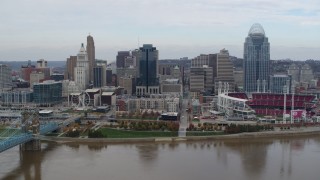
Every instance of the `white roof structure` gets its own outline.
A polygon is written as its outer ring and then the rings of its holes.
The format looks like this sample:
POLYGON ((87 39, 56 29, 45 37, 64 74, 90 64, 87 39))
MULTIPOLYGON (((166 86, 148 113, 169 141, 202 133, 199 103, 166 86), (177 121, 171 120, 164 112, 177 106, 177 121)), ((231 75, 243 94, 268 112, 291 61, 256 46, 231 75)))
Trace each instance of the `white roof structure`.
POLYGON ((86 89, 85 92, 90 93, 98 92, 100 89, 86 89))
POLYGON ((102 96, 111 96, 115 93, 113 92, 104 92, 103 91, 102 96))
POLYGON ((240 117, 244 119, 247 118, 251 118, 255 117, 254 113, 256 113, 245 103, 249 100, 245 99, 237 98, 229 96, 225 93, 220 93, 222 94, 218 94, 218 101, 217 103, 218 111, 226 114, 224 115, 229 118, 230 117, 240 117))
POLYGON ((243 102, 245 102, 249 100, 238 98, 232 97, 225 94, 219 94, 219 96, 226 99, 234 101, 243 102))
POLYGON ((70 95, 75 96, 80 96, 82 94, 80 93, 70 93, 70 95))
POLYGON ((167 112, 165 113, 160 114, 162 115, 173 116, 177 116, 179 114, 176 112, 167 112))
POLYGON ((53 112, 52 110, 42 110, 38 112, 40 113, 38 114, 49 114, 53 112))

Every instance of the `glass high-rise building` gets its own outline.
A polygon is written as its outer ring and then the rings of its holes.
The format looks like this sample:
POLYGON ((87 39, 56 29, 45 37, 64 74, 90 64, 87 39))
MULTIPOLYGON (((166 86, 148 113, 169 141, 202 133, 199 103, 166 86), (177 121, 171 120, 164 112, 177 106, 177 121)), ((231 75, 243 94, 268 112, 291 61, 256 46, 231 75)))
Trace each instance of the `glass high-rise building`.
POLYGON ((268 91, 269 84, 270 70, 269 63, 270 65, 270 45, 264 31, 263 27, 260 24, 256 23, 252 25, 247 36, 244 45, 244 91, 249 93, 254 92, 264 92, 268 91))
POLYGON ((105 86, 106 86, 106 66, 104 65, 97 65, 97 66, 93 68, 94 81, 93 82, 93 87, 98 88, 105 86))
POLYGON ((33 95, 33 99, 35 103, 45 106, 51 106, 49 105, 60 103, 62 100, 62 82, 56 82, 52 80, 48 80, 50 81, 45 81, 42 83, 38 83, 34 84, 33 89, 34 90, 33 95))
POLYGON ((271 75, 270 78, 270 92, 273 93, 277 93, 282 94, 286 92, 284 91, 287 91, 287 89, 283 87, 286 86, 287 86, 288 90, 286 93, 291 93, 292 83, 292 79, 291 75, 271 75))
POLYGON ((142 96, 148 94, 159 94, 159 79, 157 75, 158 75, 158 50, 156 50, 156 47, 153 47, 152 44, 144 44, 143 47, 139 48, 139 51, 137 59, 137 66, 138 76, 136 84, 136 92, 138 96, 142 96))

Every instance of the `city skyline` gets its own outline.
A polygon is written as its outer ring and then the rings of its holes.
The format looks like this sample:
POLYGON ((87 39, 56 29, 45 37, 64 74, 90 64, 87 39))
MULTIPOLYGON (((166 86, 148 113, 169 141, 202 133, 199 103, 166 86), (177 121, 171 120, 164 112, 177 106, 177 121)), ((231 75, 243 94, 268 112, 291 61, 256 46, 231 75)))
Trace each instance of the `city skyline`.
POLYGON ((12 61, 37 60, 43 58, 50 61, 59 61, 64 60, 71 55, 77 54, 79 44, 86 42, 86 37, 90 34, 95 39, 96 59, 105 59, 109 62, 114 62, 118 51, 122 51, 136 49, 143 44, 153 44, 158 48, 160 59, 171 59, 185 57, 193 58, 199 54, 215 53, 222 49, 226 48, 232 56, 243 57, 243 38, 248 35, 248 29, 256 22, 261 24, 266 31, 266 35, 272 43, 270 54, 272 59, 282 59, 289 58, 295 60, 320 59, 320 37, 318 33, 320 29, 320 2, 311 0, 307 2, 286 0, 279 2, 274 0, 262 1, 244 1, 230 0, 226 2, 204 0, 196 1, 159 1, 132 0, 110 1, 95 1, 91 2, 80 0, 75 3, 71 1, 18 1, 13 2, 6 0, 0 3, 0 17, 1 21, 0 30, 0 38, 2 42, 0 46, 1 61, 12 61))

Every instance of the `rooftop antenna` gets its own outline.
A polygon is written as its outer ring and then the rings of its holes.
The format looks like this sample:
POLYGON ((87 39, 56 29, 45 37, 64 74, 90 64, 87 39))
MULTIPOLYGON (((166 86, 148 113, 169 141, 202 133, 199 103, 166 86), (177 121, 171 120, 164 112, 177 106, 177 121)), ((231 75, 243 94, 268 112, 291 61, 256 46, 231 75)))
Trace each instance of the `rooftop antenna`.
POLYGON ((138 50, 140 46, 140 37, 138 35, 138 50))

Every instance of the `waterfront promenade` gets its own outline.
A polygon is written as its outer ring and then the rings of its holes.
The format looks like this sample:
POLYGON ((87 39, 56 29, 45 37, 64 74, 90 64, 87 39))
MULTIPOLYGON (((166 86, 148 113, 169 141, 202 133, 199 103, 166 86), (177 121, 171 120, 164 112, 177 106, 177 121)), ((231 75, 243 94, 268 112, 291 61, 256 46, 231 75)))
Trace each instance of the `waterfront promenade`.
POLYGON ((105 143, 125 143, 148 142, 173 142, 186 141, 209 140, 221 140, 244 139, 249 138, 247 139, 258 138, 273 138, 292 137, 296 137, 313 135, 318 136, 320 135, 320 127, 316 126, 317 127, 307 127, 293 128, 289 130, 280 130, 280 128, 276 128, 272 131, 254 132, 245 133, 231 134, 224 135, 202 136, 198 136, 176 137, 158 137, 136 138, 92 138, 80 137, 78 138, 60 137, 42 136, 41 138, 44 140, 60 142, 84 142, 88 143, 92 142, 94 143, 98 142, 105 143))

